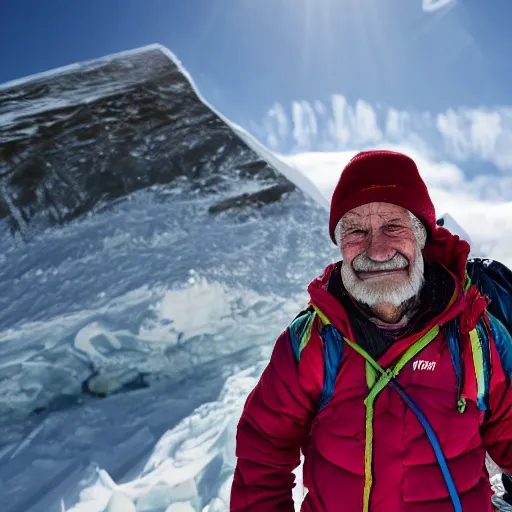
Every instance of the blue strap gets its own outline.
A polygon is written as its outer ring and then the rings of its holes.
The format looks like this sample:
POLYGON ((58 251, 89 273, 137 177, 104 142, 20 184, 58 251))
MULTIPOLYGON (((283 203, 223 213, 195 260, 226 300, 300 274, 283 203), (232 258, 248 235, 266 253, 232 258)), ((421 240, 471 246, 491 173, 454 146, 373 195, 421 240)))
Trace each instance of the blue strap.
POLYGON ((456 387, 457 391, 456 402, 456 406, 458 407, 462 392, 462 362, 459 339, 460 334, 459 329, 459 321, 457 317, 449 322, 444 326, 445 336, 449 347, 450 355, 456 378, 456 387))
POLYGON ((318 407, 320 412, 332 398, 338 374, 340 369, 343 352, 344 342, 343 338, 337 329, 331 324, 323 326, 321 336, 323 341, 324 353, 324 377, 323 388, 318 407))
POLYGON ((290 325, 288 329, 288 332, 291 344, 296 363, 300 362, 300 356, 306 342, 309 341, 308 334, 308 330, 314 317, 314 313, 310 310, 306 310, 298 315, 290 325))
POLYGON ((411 409, 423 427, 428 437, 435 454, 449 492, 451 500, 453 504, 455 512, 462 512, 462 508, 459 496, 445 457, 439 442, 435 433, 428 421, 418 406, 414 401, 399 384, 394 379, 390 383, 396 391, 397 391, 404 401, 411 409))

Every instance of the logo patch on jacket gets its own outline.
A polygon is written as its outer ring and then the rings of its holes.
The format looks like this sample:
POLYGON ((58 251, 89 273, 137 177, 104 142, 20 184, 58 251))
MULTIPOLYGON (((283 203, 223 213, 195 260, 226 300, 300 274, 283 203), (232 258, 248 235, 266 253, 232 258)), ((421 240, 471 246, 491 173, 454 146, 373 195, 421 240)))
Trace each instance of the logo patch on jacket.
POLYGON ((436 366, 436 362, 434 361, 418 360, 413 362, 413 370, 421 370, 434 371, 436 366))

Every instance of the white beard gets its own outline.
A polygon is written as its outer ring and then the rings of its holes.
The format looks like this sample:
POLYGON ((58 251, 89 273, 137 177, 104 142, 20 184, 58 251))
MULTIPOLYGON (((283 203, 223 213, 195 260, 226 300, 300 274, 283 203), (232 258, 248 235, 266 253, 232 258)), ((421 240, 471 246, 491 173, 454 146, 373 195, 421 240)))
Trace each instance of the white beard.
POLYGON ((418 244, 416 251, 415 259, 413 267, 409 271, 409 279, 401 284, 397 284, 391 280, 382 279, 372 283, 358 278, 352 266, 348 264, 342 264, 341 269, 341 275, 343 284, 347 292, 357 301, 370 307, 384 303, 392 304, 393 306, 398 307, 419 294, 424 282, 424 262, 422 253, 418 244))

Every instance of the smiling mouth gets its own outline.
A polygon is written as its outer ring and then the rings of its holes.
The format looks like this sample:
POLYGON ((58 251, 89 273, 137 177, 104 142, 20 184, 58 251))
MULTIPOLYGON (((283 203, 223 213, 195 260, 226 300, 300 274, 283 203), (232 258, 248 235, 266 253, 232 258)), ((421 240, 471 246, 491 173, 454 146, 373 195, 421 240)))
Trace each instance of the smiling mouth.
POLYGON ((364 281, 365 280, 375 279, 400 276, 401 275, 406 276, 408 273, 406 267, 401 269, 388 270, 374 271, 369 271, 357 272, 358 278, 364 281))

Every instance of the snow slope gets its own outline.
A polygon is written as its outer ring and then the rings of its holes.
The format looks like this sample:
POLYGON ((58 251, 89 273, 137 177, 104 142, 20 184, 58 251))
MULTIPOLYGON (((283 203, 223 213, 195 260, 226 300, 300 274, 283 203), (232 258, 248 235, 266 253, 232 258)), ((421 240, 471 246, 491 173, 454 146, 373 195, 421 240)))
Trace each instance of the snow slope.
POLYGON ((283 174, 270 168, 264 159, 280 162, 239 127, 233 126, 200 100, 184 72, 175 65, 168 50, 156 46, 50 72, 0 88, 0 214, 3 236, 0 240, 0 277, 4 301, 0 313, 0 493, 4 512, 127 510, 129 498, 137 511, 196 510, 224 510, 234 461, 233 432, 242 404, 263 369, 276 336, 305 304, 305 284, 336 256, 326 232, 327 213, 318 190, 296 170, 282 163, 283 174), (308 190, 305 195, 292 181, 308 190))

